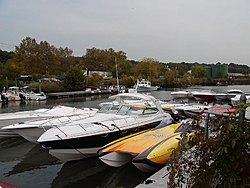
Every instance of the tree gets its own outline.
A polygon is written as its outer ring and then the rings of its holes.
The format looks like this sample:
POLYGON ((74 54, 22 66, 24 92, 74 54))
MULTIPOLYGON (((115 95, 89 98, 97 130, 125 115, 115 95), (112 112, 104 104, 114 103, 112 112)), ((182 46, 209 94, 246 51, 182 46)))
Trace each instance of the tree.
POLYGON ((20 69, 20 74, 35 74, 33 73, 39 74, 46 75, 65 72, 69 69, 70 66, 74 64, 77 58, 72 57, 73 50, 66 48, 64 49, 60 47, 59 49, 50 44, 46 41, 42 41, 38 44, 35 39, 29 38, 31 37, 27 37, 22 40, 19 46, 16 46, 13 57, 13 61, 20 69))
POLYGON ((69 90, 74 91, 78 90, 82 90, 84 86, 84 77, 82 71, 82 70, 77 67, 71 67, 67 72, 65 77, 64 80, 64 87, 69 90))
POLYGON ((90 48, 92 49, 87 49, 83 59, 84 59, 83 65, 89 70, 92 71, 109 71, 113 69, 114 69, 116 61, 118 62, 122 60, 126 60, 126 53, 122 51, 115 52, 112 48, 107 49, 103 50, 95 48, 90 48))
POLYGON ((202 78, 206 76, 206 71, 204 67, 204 66, 196 64, 194 64, 191 68, 191 73, 194 78, 202 78))
POLYGON ((139 78, 143 78, 152 80, 154 78, 158 78, 159 76, 160 65, 158 61, 156 59, 150 58, 146 58, 146 57, 141 60, 141 61, 136 64, 134 74, 135 72, 135 77, 139 78))
POLYGON ((89 78, 88 81, 88 85, 97 87, 101 85, 102 85, 103 81, 103 77, 101 76, 97 73, 93 73, 92 75, 93 76, 89 78))

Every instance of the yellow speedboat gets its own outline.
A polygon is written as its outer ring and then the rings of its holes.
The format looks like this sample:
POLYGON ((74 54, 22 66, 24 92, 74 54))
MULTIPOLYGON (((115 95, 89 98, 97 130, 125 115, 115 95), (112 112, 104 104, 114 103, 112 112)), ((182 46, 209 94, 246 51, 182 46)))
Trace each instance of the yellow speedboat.
POLYGON ((136 133, 122 138, 114 141, 104 146, 98 151, 98 155, 101 160, 105 163, 111 166, 115 167, 119 167, 131 161, 134 157, 143 152, 149 148, 157 144, 173 135, 176 130, 180 127, 180 124, 172 124, 174 123, 167 121, 169 122, 163 122, 159 125, 153 129, 148 130, 136 133))
MULTIPOLYGON (((168 159, 172 152, 178 145, 178 143, 181 137, 181 133, 183 132, 183 128, 182 124, 162 123, 153 129, 140 132, 114 141, 106 145, 99 150, 98 153, 99 158, 105 163, 111 166, 115 167, 119 167, 131 161, 137 168, 143 171, 153 171, 158 169, 166 165, 168 159)), ((186 124, 187 120, 183 123, 186 124)), ((193 127, 190 128, 193 129, 193 127)))

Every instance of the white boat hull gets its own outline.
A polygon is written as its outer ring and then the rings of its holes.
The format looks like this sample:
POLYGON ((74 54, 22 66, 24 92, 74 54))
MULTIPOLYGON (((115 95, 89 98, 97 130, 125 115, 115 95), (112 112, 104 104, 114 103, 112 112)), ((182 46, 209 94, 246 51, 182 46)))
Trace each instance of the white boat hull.
POLYGON ((214 95, 215 99, 220 101, 221 100, 228 100, 228 95, 226 94, 220 93, 218 93, 214 95))
MULTIPOLYGON (((63 149, 49 149, 49 153, 53 156, 64 162, 70 161, 83 159, 93 157, 97 155, 97 151, 101 148, 99 147, 95 148, 81 148, 63 149)), ((46 147, 45 149, 47 149, 46 147)))
POLYGON ((38 144, 37 140, 46 130, 42 128, 38 128, 34 127, 35 128, 30 128, 24 129, 26 128, 20 129, 13 129, 13 133, 14 132, 20 136, 21 136, 27 140, 33 143, 38 144))
POLYGON ((104 163, 110 166, 117 167, 119 167, 131 161, 134 157, 131 155, 127 153, 113 152, 106 154, 103 156, 99 157, 104 163))

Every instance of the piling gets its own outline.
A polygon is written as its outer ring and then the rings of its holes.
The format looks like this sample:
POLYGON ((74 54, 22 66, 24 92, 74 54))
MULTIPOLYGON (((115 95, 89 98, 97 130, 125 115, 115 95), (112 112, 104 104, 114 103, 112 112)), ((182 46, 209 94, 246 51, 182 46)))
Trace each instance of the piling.
POLYGON ((242 93, 240 99, 239 114, 239 125, 240 125, 244 122, 245 118, 245 111, 244 106, 246 103, 246 97, 245 93, 242 93))

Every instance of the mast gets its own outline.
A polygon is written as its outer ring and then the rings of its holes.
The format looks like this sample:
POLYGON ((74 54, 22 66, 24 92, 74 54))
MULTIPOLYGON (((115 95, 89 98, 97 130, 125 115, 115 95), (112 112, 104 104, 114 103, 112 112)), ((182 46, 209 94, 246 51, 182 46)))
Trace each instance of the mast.
POLYGON ((115 57, 116 70, 117 84, 118 93, 120 93, 119 83, 118 72, 118 68, 116 56, 115 57))

